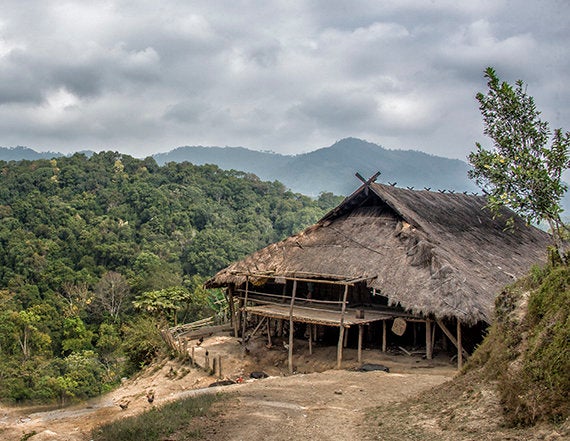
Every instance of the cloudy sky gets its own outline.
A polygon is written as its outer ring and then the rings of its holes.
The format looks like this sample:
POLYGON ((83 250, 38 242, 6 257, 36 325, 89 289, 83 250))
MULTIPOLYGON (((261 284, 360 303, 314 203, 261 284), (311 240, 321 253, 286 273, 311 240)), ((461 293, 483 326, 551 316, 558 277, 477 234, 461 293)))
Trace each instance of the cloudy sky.
POLYGON ((551 126, 570 129, 570 2, 566 0, 517 1, 495 0, 392 0, 303 0, 196 0, 113 0, 105 1, 3 0, 0 10, 0 147, 23 145, 40 151, 116 150, 140 157, 186 145, 227 145, 292 154, 327 146, 346 136, 358 137, 395 149, 415 149, 434 154, 464 159, 476 141, 485 141, 474 93, 485 90, 484 67, 494 65, 500 77, 510 82, 522 78, 551 126))

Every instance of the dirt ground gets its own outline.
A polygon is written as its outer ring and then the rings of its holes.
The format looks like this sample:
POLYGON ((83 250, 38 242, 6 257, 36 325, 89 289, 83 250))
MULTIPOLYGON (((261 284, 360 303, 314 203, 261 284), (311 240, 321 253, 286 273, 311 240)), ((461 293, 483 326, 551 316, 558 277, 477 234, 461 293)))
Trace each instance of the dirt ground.
POLYGON ((307 342, 295 341, 295 375, 287 375, 287 349, 279 343, 268 349, 264 338, 250 341, 245 351, 236 339, 228 336, 212 336, 198 346, 196 341, 189 342, 189 354, 194 347, 194 358, 200 367, 193 367, 190 362, 166 361, 150 367, 135 378, 125 380, 121 386, 106 395, 62 409, 0 406, 0 440, 19 440, 26 436, 30 440, 61 440, 78 441, 89 440, 91 429, 101 424, 140 413, 154 405, 159 406, 167 402, 195 394, 225 391, 237 392, 235 400, 224 400, 223 421, 216 421, 213 427, 209 424, 202 422, 209 439, 251 439, 252 430, 264 435, 264 439, 334 439, 336 433, 352 433, 344 440, 359 439, 353 432, 356 422, 361 420, 364 409, 382 402, 396 401, 448 380, 456 370, 445 360, 426 361, 416 357, 383 354, 377 350, 363 351, 363 362, 383 364, 391 369, 391 373, 379 372, 355 372, 350 370, 358 366, 355 350, 345 348, 343 370, 333 370, 336 363, 336 346, 315 347, 312 355, 308 354, 307 342), (221 356, 223 379, 244 379, 244 383, 218 388, 207 388, 210 384, 218 379, 219 370, 212 376, 203 369, 207 353, 212 367, 213 360, 221 356), (252 381, 248 375, 254 371, 264 371, 270 378, 252 381), (152 390, 155 395, 154 404, 149 404, 145 394, 152 390), (292 433, 291 427, 297 427, 303 434, 292 433))
MULTIPOLYGON (((135 378, 124 381, 122 385, 110 393, 92 400, 61 409, 0 407, 0 439, 8 441, 26 439, 34 441, 62 440, 77 441, 89 440, 92 428, 102 424, 137 414, 170 401, 201 393, 232 392, 229 398, 215 404, 214 417, 197 419, 195 425, 207 440, 249 440, 261 437, 265 440, 336 440, 391 439, 381 433, 388 423, 394 428, 412 412, 426 412, 425 408, 412 408, 417 396, 426 395, 428 404, 434 387, 441 385, 455 376, 456 370, 445 356, 430 361, 414 356, 391 353, 384 354, 377 350, 363 351, 363 362, 382 364, 391 371, 357 372, 356 350, 345 349, 343 369, 336 371, 336 346, 315 347, 312 355, 308 354, 307 342, 295 341, 294 375, 287 375, 287 350, 280 342, 269 349, 262 338, 248 342, 247 350, 243 349, 236 339, 228 336, 212 336, 198 346, 196 341, 189 342, 189 348, 194 348, 194 358, 201 367, 194 367, 189 362, 165 361, 150 367, 135 378), (219 370, 212 376, 204 368, 206 354, 211 362, 221 356, 223 378, 244 381, 234 385, 212 388, 208 386, 219 378, 219 370), (268 374, 268 379, 250 380, 249 373, 260 370, 268 374), (154 391, 154 403, 148 404, 146 393, 154 391)), ((424 436, 426 431, 434 434, 434 439, 441 439, 442 422, 417 414, 413 420, 422 423, 407 437, 400 429, 390 432, 399 440, 432 438, 424 436)), ((474 433, 467 431, 453 439, 474 439, 474 433)), ((444 419, 450 430, 454 428, 453 418, 444 419)), ((491 416, 496 416, 497 408, 493 411, 486 411, 491 416)), ((445 402, 445 396, 440 396, 438 403, 445 402)), ((485 425, 484 420, 473 424, 485 425)))

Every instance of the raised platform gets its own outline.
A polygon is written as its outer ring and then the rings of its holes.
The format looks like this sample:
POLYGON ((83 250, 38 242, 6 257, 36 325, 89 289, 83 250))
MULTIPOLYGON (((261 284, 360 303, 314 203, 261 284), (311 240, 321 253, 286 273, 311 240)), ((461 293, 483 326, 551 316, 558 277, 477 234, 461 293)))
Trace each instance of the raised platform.
MULTIPOLYGON (((283 319, 288 320, 292 318, 294 322, 306 323, 340 327, 341 323, 342 313, 338 311, 299 306, 295 305, 292 312, 292 317, 290 317, 290 305, 269 304, 247 307, 246 311, 252 314, 275 319, 283 319)), ((355 325, 361 325, 373 322, 392 319, 400 315, 366 310, 364 310, 364 318, 357 318, 357 309, 346 309, 343 323, 344 327, 349 327, 355 325)))

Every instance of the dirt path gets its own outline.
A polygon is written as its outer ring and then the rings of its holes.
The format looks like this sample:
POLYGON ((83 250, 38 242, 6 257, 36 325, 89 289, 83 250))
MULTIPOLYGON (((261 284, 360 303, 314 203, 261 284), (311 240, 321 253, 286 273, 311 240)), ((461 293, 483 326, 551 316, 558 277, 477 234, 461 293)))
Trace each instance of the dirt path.
MULTIPOLYGON (((63 409, 41 409, 0 407, 0 440, 20 440, 25 436, 32 441, 48 441, 55 440, 80 441, 89 440, 92 428, 107 422, 141 413, 151 407, 146 398, 149 389, 155 392, 155 405, 159 406, 170 401, 199 393, 226 391, 235 392, 230 399, 223 401, 215 419, 196 421, 208 440, 250 440, 259 436, 266 440, 330 440, 341 439, 345 441, 364 439, 360 427, 366 409, 385 403, 397 402, 450 379, 456 373, 452 365, 404 357, 388 356, 376 351, 365 354, 365 361, 385 364, 391 368, 391 373, 379 372, 358 372, 346 370, 332 370, 335 348, 316 348, 314 354, 309 356, 300 348, 295 357, 298 374, 284 377, 286 366, 286 351, 280 348, 268 350, 263 343, 249 346, 246 355, 233 338, 211 337, 195 350, 197 360, 208 351, 210 355, 224 354, 224 376, 234 379, 240 377, 247 378, 247 374, 255 370, 263 370, 271 376, 262 380, 248 380, 244 383, 220 388, 207 388, 216 379, 199 369, 171 361, 154 366, 138 377, 125 381, 122 386, 110 393, 96 399, 63 409), (126 403, 128 407, 123 411, 119 405, 126 403)), ((345 368, 350 369, 357 365, 355 351, 346 350, 345 368)))
POLYGON ((222 415, 207 423, 202 430, 212 440, 244 441, 253 439, 274 440, 341 440, 345 441, 366 439, 363 425, 366 410, 384 403, 396 402, 447 381, 450 376, 439 374, 391 374, 383 372, 355 372, 334 370, 321 373, 305 374, 282 378, 270 378, 240 387, 237 399, 223 403, 224 409, 222 415))

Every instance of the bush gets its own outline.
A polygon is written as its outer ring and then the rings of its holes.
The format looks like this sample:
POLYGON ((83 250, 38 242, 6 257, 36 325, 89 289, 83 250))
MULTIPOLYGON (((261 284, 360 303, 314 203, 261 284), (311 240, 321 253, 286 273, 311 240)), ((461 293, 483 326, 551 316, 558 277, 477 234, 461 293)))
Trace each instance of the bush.
POLYGON ((156 319, 150 316, 140 316, 123 326, 124 339, 122 348, 129 362, 127 369, 128 373, 134 372, 149 364, 154 358, 162 354, 168 354, 168 347, 162 338, 160 333, 161 323, 156 319))

